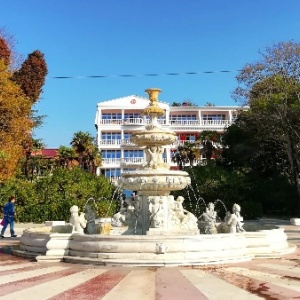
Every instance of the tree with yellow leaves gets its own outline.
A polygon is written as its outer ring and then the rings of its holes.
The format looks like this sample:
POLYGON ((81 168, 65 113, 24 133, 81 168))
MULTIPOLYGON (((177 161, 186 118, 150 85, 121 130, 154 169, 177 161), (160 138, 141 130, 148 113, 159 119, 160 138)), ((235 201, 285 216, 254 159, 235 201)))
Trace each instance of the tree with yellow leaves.
POLYGON ((15 174, 19 160, 23 155, 24 153, 22 144, 24 140, 31 136, 31 132, 33 123, 31 117, 31 106, 32 104, 29 98, 25 96, 20 87, 11 80, 12 75, 4 61, 0 58, 0 182, 7 180, 15 174))

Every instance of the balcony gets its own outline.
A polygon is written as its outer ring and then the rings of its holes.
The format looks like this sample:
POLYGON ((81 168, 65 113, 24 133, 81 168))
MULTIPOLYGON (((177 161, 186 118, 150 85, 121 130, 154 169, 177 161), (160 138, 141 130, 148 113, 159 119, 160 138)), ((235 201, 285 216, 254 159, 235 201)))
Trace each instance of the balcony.
MULTIPOLYGON (((126 119, 102 119, 99 121, 99 125, 110 125, 108 126, 115 125, 146 125, 150 123, 150 121, 149 119, 137 118, 130 118, 126 119)), ((164 119, 160 119, 159 118, 158 123, 162 125, 166 124, 166 120, 164 119)))
POLYGON ((105 167, 106 165, 113 166, 111 165, 115 165, 119 166, 121 161, 121 158, 102 158, 102 167, 105 167))
POLYGON ((177 125, 184 126, 196 126, 200 124, 200 120, 170 120, 170 126, 179 126, 177 125))
POLYGON ((127 118, 129 119, 124 119, 123 121, 123 125, 143 125, 144 123, 144 119, 142 118, 127 118))
POLYGON ((121 164, 123 167, 130 166, 138 166, 142 164, 145 160, 143 157, 133 157, 129 158, 123 158, 122 157, 121 164))
POLYGON ((129 158, 103 158, 102 161, 102 167, 117 167, 124 166, 122 167, 133 166, 139 166, 145 161, 144 157, 131 157, 129 158))
POLYGON ((104 125, 121 125, 123 124, 123 120, 121 119, 101 119, 99 122, 99 124, 104 125))
POLYGON ((192 120, 178 121, 172 120, 170 123, 170 129, 175 131, 186 130, 213 130, 211 131, 216 130, 221 131, 225 128, 229 126, 233 123, 228 120, 192 120))
POLYGON ((118 145, 122 144, 122 141, 124 140, 120 139, 101 139, 100 141, 100 145, 118 145))
POLYGON ((99 141, 99 148, 102 149, 111 149, 109 148, 115 149, 113 148, 119 149, 120 147, 121 146, 125 148, 132 148, 132 147, 136 148, 141 149, 145 148, 145 146, 138 146, 131 142, 130 139, 103 139, 99 141))

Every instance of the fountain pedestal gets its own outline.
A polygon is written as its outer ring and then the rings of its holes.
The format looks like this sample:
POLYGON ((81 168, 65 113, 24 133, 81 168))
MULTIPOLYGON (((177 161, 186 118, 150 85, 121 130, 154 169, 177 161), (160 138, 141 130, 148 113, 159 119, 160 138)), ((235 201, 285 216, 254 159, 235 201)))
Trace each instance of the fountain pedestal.
POLYGON ((163 130, 157 122, 157 118, 165 113, 158 105, 157 97, 160 89, 149 89, 145 91, 149 94, 150 105, 144 110, 144 114, 149 116, 150 120, 150 124, 146 126, 145 130, 134 132, 131 136, 131 141, 139 146, 145 146, 146 160, 144 164, 138 170, 125 172, 121 174, 121 183, 124 188, 131 190, 138 191, 138 198, 136 202, 132 220, 129 221, 129 233, 134 232, 135 234, 150 235, 185 234, 191 235, 199 233, 196 217, 192 214, 184 209, 182 205, 184 198, 179 196, 176 200, 170 194, 171 191, 181 190, 191 183, 190 178, 187 172, 170 170, 170 167, 163 161, 162 154, 164 151, 163 147, 172 144, 177 138, 174 132, 167 130, 163 130))

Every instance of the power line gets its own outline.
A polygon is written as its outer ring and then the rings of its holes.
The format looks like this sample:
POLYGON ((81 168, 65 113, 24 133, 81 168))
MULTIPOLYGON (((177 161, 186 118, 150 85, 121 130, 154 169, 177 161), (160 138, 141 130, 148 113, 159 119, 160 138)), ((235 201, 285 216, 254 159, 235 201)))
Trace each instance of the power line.
POLYGON ((77 76, 48 76, 48 78, 55 79, 97 79, 106 78, 121 77, 125 78, 134 77, 146 77, 167 76, 172 76, 193 75, 209 74, 224 73, 234 73, 242 71, 240 70, 219 70, 217 71, 200 71, 196 72, 170 73, 156 73, 136 74, 130 74, 110 75, 97 75, 77 76))

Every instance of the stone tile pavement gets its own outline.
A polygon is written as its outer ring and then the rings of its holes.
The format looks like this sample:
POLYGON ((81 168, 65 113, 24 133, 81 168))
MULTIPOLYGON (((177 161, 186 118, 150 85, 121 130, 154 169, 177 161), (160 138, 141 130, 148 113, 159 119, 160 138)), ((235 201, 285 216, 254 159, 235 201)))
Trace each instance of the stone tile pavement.
MULTIPOLYGON (((112 267, 58 263, 40 263, 17 257, 10 254, 10 247, 17 247, 18 238, 9 238, 0 240, 0 299, 28 299, 32 300, 37 299, 110 299, 135 300, 170 299, 174 300, 181 299, 189 300, 200 299, 219 299, 223 300, 230 299, 300 299, 300 226, 293 226, 284 221, 268 219, 264 222, 280 224, 284 226, 290 242, 298 245, 297 251, 277 259, 260 259, 242 263, 208 266, 186 267, 168 267, 164 268, 148 267, 112 267)), ((18 224, 16 230, 19 235, 27 227, 33 227, 35 224, 18 224)))

